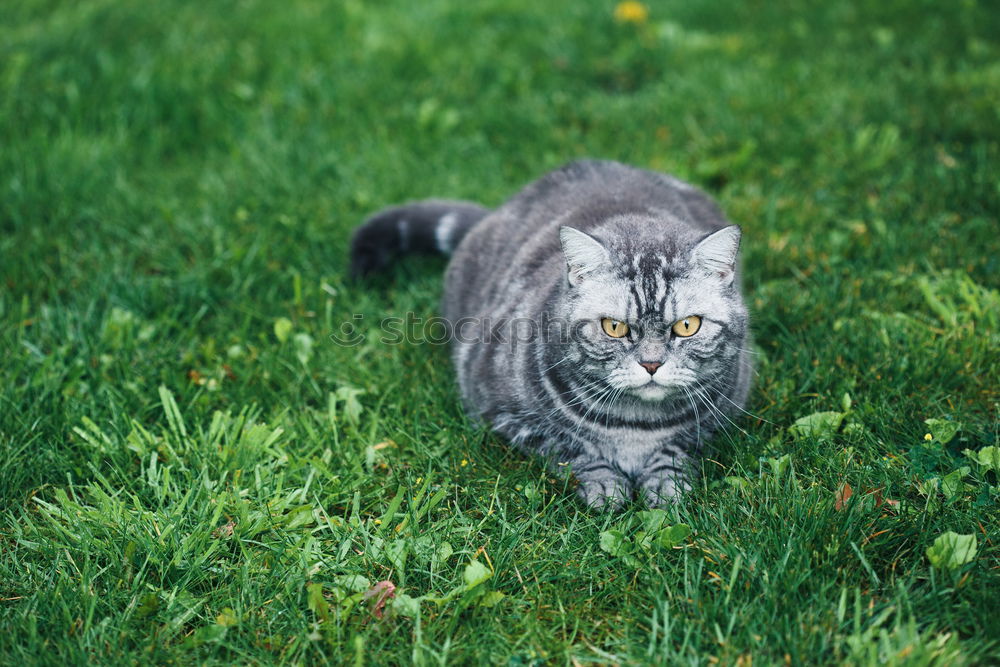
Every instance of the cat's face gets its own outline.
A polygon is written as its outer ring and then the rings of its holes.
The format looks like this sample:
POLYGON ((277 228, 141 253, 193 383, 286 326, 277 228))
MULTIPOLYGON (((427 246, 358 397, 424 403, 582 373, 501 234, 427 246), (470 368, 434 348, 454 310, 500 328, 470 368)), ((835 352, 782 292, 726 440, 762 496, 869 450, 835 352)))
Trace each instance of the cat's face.
POLYGON ((598 266, 574 276, 571 254, 567 253, 570 268, 569 315, 576 324, 574 342, 579 360, 577 368, 592 381, 647 401, 658 401, 687 392, 696 394, 701 388, 730 369, 737 358, 746 327, 746 312, 738 291, 733 284, 735 256, 738 245, 738 227, 719 231, 700 244, 671 253, 650 251, 628 253, 608 247, 598 266))

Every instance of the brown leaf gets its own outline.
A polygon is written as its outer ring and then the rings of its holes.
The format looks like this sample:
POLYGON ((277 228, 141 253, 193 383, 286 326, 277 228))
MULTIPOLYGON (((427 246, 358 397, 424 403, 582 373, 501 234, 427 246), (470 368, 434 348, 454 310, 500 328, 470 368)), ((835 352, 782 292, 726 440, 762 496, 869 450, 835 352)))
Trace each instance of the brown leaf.
POLYGON ((883 504, 893 508, 898 507, 900 501, 883 497, 882 490, 882 486, 872 491, 866 490, 866 494, 873 496, 875 504, 875 509, 881 508, 883 504))
POLYGON ((849 483, 844 482, 837 491, 835 495, 836 500, 835 503, 835 511, 842 511, 847 502, 849 501, 853 494, 853 490, 849 483))
POLYGON ((236 524, 235 520, 230 520, 229 522, 219 527, 212 532, 212 536, 216 538, 227 538, 233 536, 234 528, 236 524))
POLYGON ((396 586, 389 580, 383 580, 375 584, 363 594, 363 599, 368 602, 370 611, 377 618, 382 618, 386 601, 394 597, 396 586))

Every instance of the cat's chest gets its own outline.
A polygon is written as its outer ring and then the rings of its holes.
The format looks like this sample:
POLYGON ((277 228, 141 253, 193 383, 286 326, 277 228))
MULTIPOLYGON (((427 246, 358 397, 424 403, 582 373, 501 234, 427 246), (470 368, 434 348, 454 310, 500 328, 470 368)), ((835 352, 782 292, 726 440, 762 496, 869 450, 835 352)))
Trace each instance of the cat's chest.
POLYGON ((624 430, 614 441, 601 448, 604 457, 612 461, 623 471, 632 476, 640 474, 644 469, 650 458, 670 443, 671 433, 651 432, 643 430, 624 430))

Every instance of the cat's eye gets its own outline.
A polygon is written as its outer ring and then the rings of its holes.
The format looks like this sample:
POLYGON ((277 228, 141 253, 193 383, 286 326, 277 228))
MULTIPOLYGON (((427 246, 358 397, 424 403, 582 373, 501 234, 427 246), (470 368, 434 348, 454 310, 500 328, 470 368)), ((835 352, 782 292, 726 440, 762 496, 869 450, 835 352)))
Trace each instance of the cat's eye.
POLYGON ((629 326, 624 322, 607 318, 602 318, 601 323, 604 332, 608 335, 614 338, 620 338, 625 336, 629 331, 629 326))
POLYGON ((701 323, 701 318, 693 315, 677 321, 673 324, 672 329, 673 333, 680 337, 688 337, 693 335, 699 330, 701 323))

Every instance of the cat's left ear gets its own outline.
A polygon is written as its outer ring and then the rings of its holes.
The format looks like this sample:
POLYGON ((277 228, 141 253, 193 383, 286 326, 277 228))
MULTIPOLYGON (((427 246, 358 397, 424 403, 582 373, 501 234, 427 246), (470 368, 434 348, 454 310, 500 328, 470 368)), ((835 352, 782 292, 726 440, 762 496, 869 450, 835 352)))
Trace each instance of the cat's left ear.
POLYGON ((606 249, 601 243, 591 236, 579 230, 565 226, 560 226, 560 239, 564 256, 567 266, 567 277, 571 286, 576 286, 588 275, 599 271, 610 266, 610 258, 606 249))
POLYGON ((711 234, 696 245, 692 253, 695 263, 712 275, 718 277, 726 284, 730 284, 734 280, 736 265, 736 261, 740 245, 741 231, 737 225, 730 225, 711 234))

